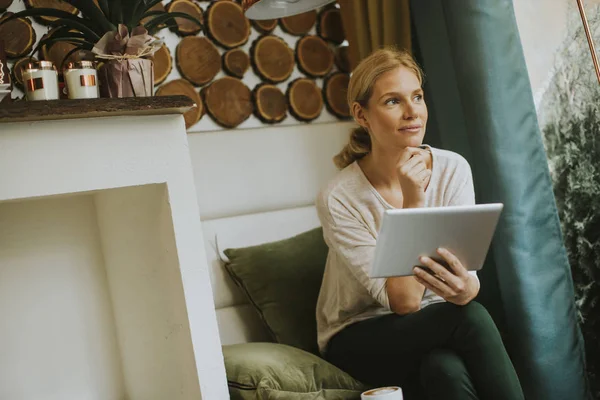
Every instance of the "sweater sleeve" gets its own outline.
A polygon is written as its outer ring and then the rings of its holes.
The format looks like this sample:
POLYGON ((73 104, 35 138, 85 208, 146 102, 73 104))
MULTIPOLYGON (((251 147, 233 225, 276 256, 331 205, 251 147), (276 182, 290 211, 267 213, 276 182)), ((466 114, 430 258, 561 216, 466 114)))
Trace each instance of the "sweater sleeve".
POLYGON ((359 212, 346 207, 340 200, 330 196, 317 205, 319 216, 323 227, 324 237, 329 249, 334 252, 351 273, 373 298, 385 308, 390 309, 386 288, 386 278, 373 279, 368 276, 374 256, 376 239, 363 222, 359 212))
MULTIPOLYGON (((458 175, 459 179, 457 179, 458 185, 448 205, 475 205, 475 200, 474 187, 472 174, 470 166, 465 159, 462 159, 458 167, 458 175)), ((475 277, 479 282, 479 279, 476 271, 469 271, 469 273, 475 277)))

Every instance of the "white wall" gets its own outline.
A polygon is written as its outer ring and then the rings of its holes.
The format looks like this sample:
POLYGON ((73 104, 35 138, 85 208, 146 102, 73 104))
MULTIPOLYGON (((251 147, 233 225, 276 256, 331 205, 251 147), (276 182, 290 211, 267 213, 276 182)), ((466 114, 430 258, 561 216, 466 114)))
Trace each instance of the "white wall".
POLYGON ((115 329, 92 195, 0 204, 0 314, 2 321, 0 332, 0 400, 56 400, 71 399, 94 400, 121 399, 124 393, 123 379, 115 329))
POLYGON ((334 123, 308 124, 252 129, 240 129, 202 133, 189 133, 188 137, 200 212, 202 220, 303 206, 313 204, 318 191, 337 171, 331 159, 346 144, 353 122, 336 122, 334 123))

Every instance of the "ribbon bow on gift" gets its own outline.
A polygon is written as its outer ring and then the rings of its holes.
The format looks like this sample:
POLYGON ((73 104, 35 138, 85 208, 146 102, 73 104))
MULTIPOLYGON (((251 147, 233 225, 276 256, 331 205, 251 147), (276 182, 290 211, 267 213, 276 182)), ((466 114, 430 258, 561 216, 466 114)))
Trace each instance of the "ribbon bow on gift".
POLYGON ((163 41, 155 38, 148 34, 148 31, 142 26, 138 26, 133 29, 130 36, 127 26, 119 23, 117 31, 111 31, 106 33, 94 46, 91 52, 95 53, 97 58, 110 60, 115 59, 120 60, 125 59, 142 58, 146 56, 152 55, 162 46, 163 41))

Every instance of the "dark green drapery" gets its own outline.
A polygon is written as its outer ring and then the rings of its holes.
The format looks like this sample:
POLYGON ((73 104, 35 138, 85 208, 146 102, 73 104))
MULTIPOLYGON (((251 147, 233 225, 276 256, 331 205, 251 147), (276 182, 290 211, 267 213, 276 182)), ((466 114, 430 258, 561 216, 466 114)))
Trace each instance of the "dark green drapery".
POLYGON ((426 95, 431 114, 426 142, 463 154, 472 165, 478 203, 501 202, 506 205, 482 274, 481 300, 493 314, 503 334, 528 399, 541 400, 582 400, 588 398, 585 378, 582 340, 576 321, 572 280, 560 230, 546 157, 538 124, 512 2, 507 0, 412 0, 411 9, 415 32, 414 51, 423 64, 426 74, 426 95))

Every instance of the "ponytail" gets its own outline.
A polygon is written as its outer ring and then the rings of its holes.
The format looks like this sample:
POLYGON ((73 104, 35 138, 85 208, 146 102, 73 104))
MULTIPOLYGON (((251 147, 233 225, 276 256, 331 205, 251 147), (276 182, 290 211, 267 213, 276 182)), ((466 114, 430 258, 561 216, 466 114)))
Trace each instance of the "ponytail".
POLYGON ((363 127, 359 126, 351 131, 349 142, 342 150, 340 153, 335 156, 333 160, 335 165, 340 169, 344 168, 368 154, 371 150, 371 140, 369 134, 363 127))

